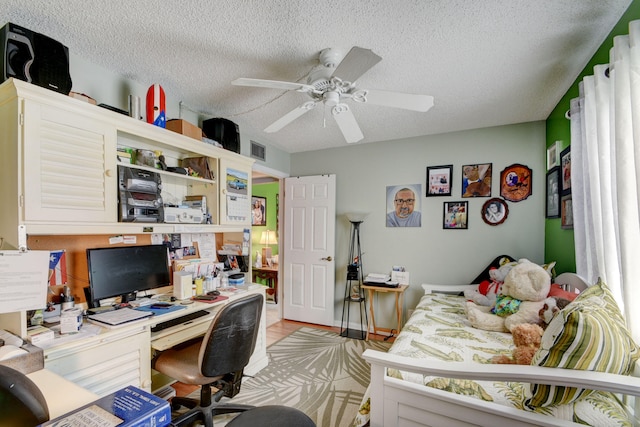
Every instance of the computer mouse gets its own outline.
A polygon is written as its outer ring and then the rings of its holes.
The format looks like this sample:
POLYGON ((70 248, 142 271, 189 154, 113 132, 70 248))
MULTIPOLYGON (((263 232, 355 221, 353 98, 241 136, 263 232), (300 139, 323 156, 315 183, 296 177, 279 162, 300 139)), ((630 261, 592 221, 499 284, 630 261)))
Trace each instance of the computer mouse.
POLYGON ((207 295, 215 296, 219 296, 220 294, 221 293, 217 290, 215 290, 207 292, 207 295))

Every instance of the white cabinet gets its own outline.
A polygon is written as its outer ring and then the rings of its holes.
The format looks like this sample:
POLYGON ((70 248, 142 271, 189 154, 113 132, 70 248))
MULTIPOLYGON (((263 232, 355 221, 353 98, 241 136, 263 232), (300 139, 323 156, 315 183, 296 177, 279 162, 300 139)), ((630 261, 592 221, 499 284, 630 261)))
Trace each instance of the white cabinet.
POLYGON ((129 385, 133 385, 150 391, 151 386, 150 349, 150 336, 149 327, 145 325, 134 327, 129 327, 118 330, 112 330, 90 338, 76 341, 45 350, 45 368, 58 374, 90 391, 103 396, 129 385))
POLYGON ((182 135, 19 80, 9 79, 0 85, 0 172, 3 204, 0 214, 0 236, 10 245, 17 246, 18 225, 24 225, 28 234, 125 234, 192 232, 239 232, 250 225, 250 174, 254 160, 182 135), (207 180, 162 171, 163 197, 180 202, 188 195, 205 195, 213 224, 118 222, 118 174, 117 147, 150 150, 164 155, 168 166, 181 166, 182 159, 189 157, 204 157, 208 159, 214 178, 207 180))
POLYGON ((117 191, 116 157, 105 154, 114 152, 116 145, 115 129, 107 123, 91 118, 79 118, 76 113, 46 104, 25 99, 23 113, 23 145, 24 197, 23 218, 25 222, 50 222, 54 221, 71 222, 117 222, 117 210, 112 209, 117 203, 117 191))

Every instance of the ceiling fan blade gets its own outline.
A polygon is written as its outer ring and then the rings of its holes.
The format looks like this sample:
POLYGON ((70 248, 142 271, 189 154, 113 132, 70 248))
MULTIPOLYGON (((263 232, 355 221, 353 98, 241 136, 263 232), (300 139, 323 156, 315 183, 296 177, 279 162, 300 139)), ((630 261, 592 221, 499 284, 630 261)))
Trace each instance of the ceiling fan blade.
POLYGON ((354 143, 359 141, 364 138, 364 136, 361 131, 350 108, 345 104, 338 104, 332 108, 332 113, 347 143, 354 143))
POLYGON ((358 102, 368 103, 376 105, 407 109, 421 112, 425 112, 432 108, 434 104, 434 97, 427 95, 421 95, 387 91, 379 90, 362 90, 353 94, 353 99, 358 102))
POLYGON ((263 130, 268 133, 273 133, 278 131, 284 127, 316 106, 316 102, 310 101, 303 104, 286 114, 263 130))
POLYGON ((354 46, 348 53, 334 71, 331 77, 337 77, 344 81, 353 83, 375 65, 380 62, 382 58, 370 50, 354 46))
POLYGON ((302 92, 308 92, 316 90, 314 87, 306 84, 281 81, 246 78, 239 78, 231 82, 232 85, 243 86, 266 88, 285 90, 294 90, 302 92))

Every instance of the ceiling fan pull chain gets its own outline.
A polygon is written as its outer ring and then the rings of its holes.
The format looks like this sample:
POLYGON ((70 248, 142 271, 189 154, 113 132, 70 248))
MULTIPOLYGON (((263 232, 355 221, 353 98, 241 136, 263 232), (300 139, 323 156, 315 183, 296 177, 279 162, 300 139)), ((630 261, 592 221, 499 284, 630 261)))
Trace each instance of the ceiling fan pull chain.
POLYGON ((324 104, 323 113, 323 128, 326 128, 326 112, 328 107, 325 105, 324 104))

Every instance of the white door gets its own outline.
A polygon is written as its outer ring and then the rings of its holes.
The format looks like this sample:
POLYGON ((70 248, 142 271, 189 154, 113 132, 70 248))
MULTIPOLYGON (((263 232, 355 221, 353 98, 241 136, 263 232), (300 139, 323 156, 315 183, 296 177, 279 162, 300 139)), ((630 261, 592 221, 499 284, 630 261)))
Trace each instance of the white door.
POLYGON ((333 326, 334 320, 335 268, 334 263, 335 231, 335 206, 336 178, 334 174, 320 176, 296 177, 285 178, 284 207, 284 250, 285 258, 282 266, 283 288, 283 318, 291 320, 333 326))

